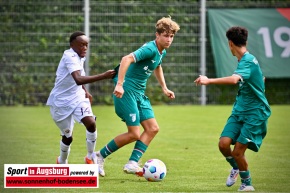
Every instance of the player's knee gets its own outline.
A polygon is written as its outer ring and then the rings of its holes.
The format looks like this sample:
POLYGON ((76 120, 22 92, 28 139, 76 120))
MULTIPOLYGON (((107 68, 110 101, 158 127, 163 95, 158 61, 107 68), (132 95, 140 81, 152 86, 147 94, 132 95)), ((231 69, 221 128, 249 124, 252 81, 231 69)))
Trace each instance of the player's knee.
POLYGON ((155 135, 159 132, 159 126, 157 125, 152 126, 149 130, 149 131, 151 134, 152 135, 156 136, 155 135))
POLYGON ((224 140, 221 139, 219 142, 218 147, 219 145, 219 149, 222 150, 220 151, 228 149, 230 147, 230 143, 228 141, 224 140))
POLYGON ((140 140, 140 133, 136 132, 129 132, 128 134, 130 135, 128 135, 130 139, 130 143, 131 142, 135 141, 140 140))
POLYGON ((90 123, 86 125, 87 132, 88 131, 92 133, 94 133, 96 130, 96 126, 95 122, 90 122, 90 123))
POLYGON ((92 133, 94 133, 96 130, 96 125, 95 120, 94 118, 90 116, 87 116, 85 117, 81 120, 83 124, 84 124, 87 130, 88 131, 92 133))
POLYGON ((66 136, 62 136, 62 141, 64 144, 69 146, 72 142, 73 140, 72 136, 71 136, 67 138, 66 136))
POLYGON ((232 152, 232 156, 235 158, 233 159, 237 159, 236 160, 244 156, 243 152, 241 152, 237 150, 234 149, 232 152))

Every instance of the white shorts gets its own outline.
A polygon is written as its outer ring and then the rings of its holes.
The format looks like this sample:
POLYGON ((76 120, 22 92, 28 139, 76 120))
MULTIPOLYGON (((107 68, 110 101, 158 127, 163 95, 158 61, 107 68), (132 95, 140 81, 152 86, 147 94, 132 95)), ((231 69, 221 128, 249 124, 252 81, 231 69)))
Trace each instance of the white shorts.
POLYGON ((75 120, 80 123, 82 118, 89 116, 95 117, 92 112, 91 106, 89 100, 86 100, 79 103, 79 104, 74 107, 73 106, 63 107, 50 106, 50 109, 51 115, 56 124, 59 128, 62 136, 65 135, 66 137, 70 137, 72 136, 75 120))

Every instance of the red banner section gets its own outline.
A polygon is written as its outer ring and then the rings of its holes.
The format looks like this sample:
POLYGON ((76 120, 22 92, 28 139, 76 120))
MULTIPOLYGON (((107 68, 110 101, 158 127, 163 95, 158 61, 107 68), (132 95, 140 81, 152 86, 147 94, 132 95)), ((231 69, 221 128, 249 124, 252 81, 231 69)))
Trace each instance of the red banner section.
POLYGON ((277 11, 286 18, 290 21, 290 8, 277 8, 277 11))

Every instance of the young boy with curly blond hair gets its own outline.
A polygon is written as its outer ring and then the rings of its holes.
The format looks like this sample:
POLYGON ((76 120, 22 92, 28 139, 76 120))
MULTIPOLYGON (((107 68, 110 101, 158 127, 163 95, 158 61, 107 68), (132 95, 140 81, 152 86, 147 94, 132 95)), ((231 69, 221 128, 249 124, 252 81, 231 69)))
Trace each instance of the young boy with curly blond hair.
POLYGON ((125 173, 141 175, 143 174, 142 169, 138 164, 138 162, 159 130, 149 98, 145 94, 146 84, 149 77, 154 73, 161 87, 163 92, 168 98, 173 99, 175 98, 174 92, 167 88, 161 64, 166 54, 166 49, 170 47, 176 33, 180 28, 178 24, 169 17, 164 17, 157 21, 156 26, 156 36, 155 40, 146 43, 141 47, 135 51, 123 57, 116 71, 118 71, 117 75, 114 77, 115 87, 113 94, 115 109, 116 114, 125 122, 128 130, 124 133, 117 136, 95 154, 98 156, 96 158, 99 165, 99 173, 101 176, 105 176, 104 165, 104 159, 122 147, 130 143, 135 142, 134 148, 128 162, 123 169, 125 173), (141 124, 144 130, 141 134, 140 132, 140 124, 141 124))

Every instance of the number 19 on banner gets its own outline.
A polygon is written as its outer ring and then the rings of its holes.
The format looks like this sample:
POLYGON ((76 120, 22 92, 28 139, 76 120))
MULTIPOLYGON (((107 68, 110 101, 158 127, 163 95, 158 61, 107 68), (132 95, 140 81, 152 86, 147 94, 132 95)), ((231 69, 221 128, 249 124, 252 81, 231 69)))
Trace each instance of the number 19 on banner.
MULTIPOLYGON (((283 26, 276 29, 275 30, 273 34, 273 37, 274 41, 279 47, 284 48, 283 53, 282 51, 281 56, 282 58, 286 58, 290 57, 290 28, 285 26, 283 26), (284 33, 286 37, 287 34, 289 36, 285 38, 283 38, 283 37, 284 33)), ((265 54, 267 58, 272 58, 273 56, 273 51, 271 41, 270 31, 268 27, 261 27, 258 31, 257 33, 262 35, 263 39, 264 46, 265 50, 265 54)))

